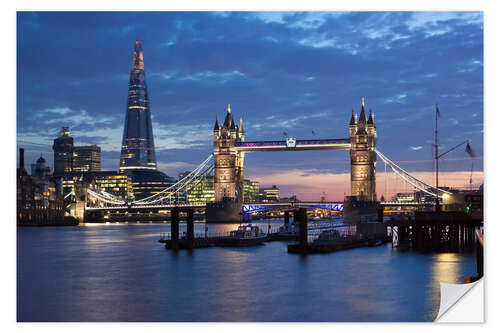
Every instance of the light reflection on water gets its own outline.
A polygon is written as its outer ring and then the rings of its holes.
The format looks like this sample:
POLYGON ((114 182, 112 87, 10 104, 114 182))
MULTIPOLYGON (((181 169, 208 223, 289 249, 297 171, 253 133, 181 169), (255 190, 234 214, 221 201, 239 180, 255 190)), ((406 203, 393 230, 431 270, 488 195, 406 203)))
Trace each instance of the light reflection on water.
MULTIPOLYGON (((475 262, 473 254, 422 254, 392 250, 390 245, 372 248, 363 248, 321 255, 300 256, 287 253, 287 242, 274 242, 252 248, 212 248, 174 253, 166 250, 157 241, 160 233, 170 231, 170 224, 89 224, 77 227, 17 228, 18 267, 18 321, 426 321, 433 320, 439 308, 439 281, 461 284, 466 276, 475 274, 475 262)), ((235 229, 237 225, 209 225, 209 232, 225 232, 235 229)), ((205 233, 205 224, 195 222, 195 233, 205 233)), ((269 222, 274 226, 283 221, 272 220, 259 223, 265 230, 269 222)), ((180 232, 185 231, 185 224, 181 223, 180 232)))

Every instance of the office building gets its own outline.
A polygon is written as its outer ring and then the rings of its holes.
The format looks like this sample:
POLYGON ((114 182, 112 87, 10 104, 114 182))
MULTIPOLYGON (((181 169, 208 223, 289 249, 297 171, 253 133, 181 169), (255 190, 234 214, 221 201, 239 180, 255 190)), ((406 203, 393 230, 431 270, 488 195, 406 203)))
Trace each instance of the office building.
POLYGON ((60 136, 54 140, 53 148, 54 154, 54 176, 60 176, 67 172, 71 172, 73 164, 72 162, 73 154, 73 139, 70 135, 69 127, 62 127, 60 132, 60 136))
POLYGON ((73 166, 72 171, 77 172, 92 172, 101 170, 101 148, 96 145, 92 145, 88 146, 77 146, 73 147, 73 166))
POLYGON ((259 182, 246 179, 244 179, 243 184, 245 202, 247 203, 251 203, 256 202, 259 200, 259 191, 260 189, 259 182))
POLYGON ((215 197, 214 184, 214 179, 212 175, 211 177, 207 177, 202 180, 198 183, 192 186, 188 186, 186 192, 187 202, 193 204, 204 204, 208 202, 214 202, 215 197))
POLYGON ((261 188, 259 192, 259 201, 264 202, 279 202, 280 200, 280 189, 275 185, 274 185, 270 188, 261 188))

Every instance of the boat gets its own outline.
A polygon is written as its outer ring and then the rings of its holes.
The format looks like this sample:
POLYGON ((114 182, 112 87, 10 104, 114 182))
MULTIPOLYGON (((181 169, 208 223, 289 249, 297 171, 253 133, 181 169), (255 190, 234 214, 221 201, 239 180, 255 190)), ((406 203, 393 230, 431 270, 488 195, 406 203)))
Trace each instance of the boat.
POLYGON ((365 222, 377 222, 379 218, 379 211, 381 208, 380 202, 376 201, 370 201, 358 200, 356 196, 347 196, 344 201, 343 208, 343 219, 344 223, 349 224, 355 224, 365 222))
POLYGON ((330 240, 337 239, 341 237, 340 233, 338 230, 332 229, 334 230, 326 230, 321 233, 318 238, 318 239, 323 240, 330 240))
POLYGON ((279 228, 278 232, 273 233, 268 235, 268 238, 274 240, 284 240, 282 241, 291 240, 297 240, 299 235, 299 229, 298 225, 294 222, 288 222, 290 223, 286 223, 279 228))
POLYGON ((221 246, 234 246, 239 247, 259 245, 264 243, 267 239, 267 234, 260 231, 259 227, 251 224, 247 225, 240 225, 237 230, 234 230, 230 232, 229 236, 221 238, 220 242, 221 246))
POLYGON ((352 236, 342 235, 337 229, 332 229, 330 230, 325 230, 321 232, 321 233, 312 243, 313 246, 327 246, 340 249, 347 248, 356 247, 366 242, 362 240, 356 235, 350 235, 352 236))
POLYGON ((344 240, 339 231, 334 229, 330 230, 325 230, 320 233, 318 237, 318 238, 313 241, 315 243, 334 242, 339 242, 344 240))

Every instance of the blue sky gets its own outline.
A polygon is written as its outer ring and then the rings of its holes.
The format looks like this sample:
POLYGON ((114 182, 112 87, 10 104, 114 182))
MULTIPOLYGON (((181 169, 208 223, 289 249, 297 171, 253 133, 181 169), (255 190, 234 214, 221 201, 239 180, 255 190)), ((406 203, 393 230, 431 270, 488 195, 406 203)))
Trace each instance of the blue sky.
MULTIPOLYGON (((243 117, 247 140, 280 139, 284 131, 298 138, 343 138, 348 136, 348 123, 352 109, 359 112, 362 95, 366 98, 366 106, 374 111, 378 134, 378 148, 410 172, 432 172, 431 149, 435 103, 439 103, 441 149, 447 149, 468 138, 477 156, 473 161, 475 171, 483 171, 483 15, 479 12, 237 12, 166 12, 32 13, 24 12, 17 15, 17 145, 26 148, 26 162, 31 163, 42 153, 52 166, 52 142, 62 126, 70 126, 76 145, 99 144, 103 151, 103 168, 113 170, 118 168, 121 140, 127 100, 127 88, 135 39, 144 41, 145 65, 159 168, 171 176, 193 168, 212 151, 211 131, 216 115, 223 118, 228 102, 236 119, 243 117)), ((344 174, 349 171, 348 151, 269 153, 247 154, 245 175, 269 183, 269 170, 278 170, 282 175, 307 175, 344 174)), ((471 168, 472 160, 460 148, 441 163, 443 172, 465 172, 471 168)), ((300 192, 300 185, 285 185, 287 192, 300 192)), ((378 161, 378 172, 383 171, 383 162, 378 161)))

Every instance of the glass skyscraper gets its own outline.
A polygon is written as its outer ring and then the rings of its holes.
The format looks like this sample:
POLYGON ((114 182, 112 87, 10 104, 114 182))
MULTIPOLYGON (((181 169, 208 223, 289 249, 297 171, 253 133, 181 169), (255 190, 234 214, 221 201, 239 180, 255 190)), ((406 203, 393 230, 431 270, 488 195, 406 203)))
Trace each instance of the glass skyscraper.
POLYGON ((101 148, 96 145, 92 145, 88 146, 73 146, 73 172, 101 171, 101 148))
POLYGON ((69 127, 63 127, 60 133, 60 137, 55 139, 53 144, 54 158, 54 176, 61 176, 67 173, 72 171, 73 144, 74 143, 73 139, 70 135, 70 131, 69 127))
POLYGON ((156 170, 156 161, 150 111, 147 88, 145 78, 143 53, 141 41, 136 41, 135 46, 129 85, 127 110, 126 114, 119 169, 121 173, 130 170, 145 169, 156 170))

